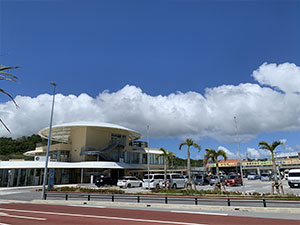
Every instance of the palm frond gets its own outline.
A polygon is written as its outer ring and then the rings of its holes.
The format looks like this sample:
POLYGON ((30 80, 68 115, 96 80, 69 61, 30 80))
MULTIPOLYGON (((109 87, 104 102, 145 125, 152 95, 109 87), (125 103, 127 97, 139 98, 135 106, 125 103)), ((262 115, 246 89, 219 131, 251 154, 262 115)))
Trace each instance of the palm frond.
POLYGON ((259 143, 259 147, 260 149, 264 149, 271 150, 271 148, 272 148, 268 142, 262 141, 260 142, 259 143))
POLYGON ((21 68, 18 66, 8 66, 0 65, 0 71, 2 71, 7 70, 21 68))
POLYGON ((1 92, 5 94, 13 101, 17 108, 19 106, 17 104, 11 95, 2 89, 0 89, 0 93, 1 92))
POLYGON ((222 156, 226 162, 227 159, 227 155, 226 152, 222 150, 218 150, 217 153, 217 157, 220 156, 222 156))
POLYGON ((10 134, 11 132, 9 129, 1 119, 0 120, 0 121, 2 124, 6 129, 10 134))
POLYGON ((179 145, 179 150, 181 150, 181 149, 184 145, 188 145, 186 144, 188 143, 184 142, 179 145))
POLYGON ((216 155, 216 151, 215 150, 210 148, 206 148, 206 157, 205 162, 207 163, 209 161, 214 162, 216 160, 215 155, 216 155))
POLYGON ((176 156, 176 154, 172 152, 169 152, 168 155, 169 158, 175 158, 176 156))
POLYGON ((272 147, 274 151, 276 147, 283 144, 281 143, 283 142, 277 141, 276 141, 272 143, 272 147))
POLYGON ((198 144, 194 142, 193 145, 194 147, 198 149, 198 152, 200 152, 201 148, 202 147, 198 144))
POLYGON ((6 76, 12 77, 14 81, 17 79, 18 79, 18 77, 9 73, 1 71, 0 70, 0 74, 4 74, 6 76))

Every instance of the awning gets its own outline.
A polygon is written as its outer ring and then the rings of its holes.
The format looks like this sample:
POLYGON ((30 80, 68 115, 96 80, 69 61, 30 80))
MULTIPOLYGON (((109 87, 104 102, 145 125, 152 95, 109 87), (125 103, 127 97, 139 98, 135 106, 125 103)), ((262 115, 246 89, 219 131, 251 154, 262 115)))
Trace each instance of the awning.
MULTIPOLYGON (((67 168, 71 169, 80 168, 111 169, 145 169, 139 165, 135 164, 130 164, 119 162, 98 161, 78 162, 72 162, 74 163, 66 162, 50 162, 52 161, 48 162, 48 168, 67 168)), ((32 169, 36 168, 36 169, 45 167, 45 162, 35 161, 0 161, 0 169, 32 169)))

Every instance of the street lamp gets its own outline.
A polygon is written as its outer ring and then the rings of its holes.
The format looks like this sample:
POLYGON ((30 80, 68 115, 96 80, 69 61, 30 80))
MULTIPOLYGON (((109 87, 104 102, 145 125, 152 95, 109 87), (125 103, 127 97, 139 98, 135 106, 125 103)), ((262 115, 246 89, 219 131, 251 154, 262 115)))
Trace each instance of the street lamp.
POLYGON ((44 174, 43 181, 42 198, 44 200, 46 199, 45 192, 45 188, 47 179, 47 175, 48 163, 49 152, 51 137, 52 123, 54 107, 55 97, 56 84, 54 82, 50 82, 51 85, 53 85, 53 95, 52 106, 50 120, 49 131, 47 147, 45 163, 44 174))
POLYGON ((238 134, 237 119, 235 115, 234 117, 235 124, 236 130, 236 135, 237 141, 238 151, 238 155, 240 163, 241 179, 242 180, 243 192, 245 195, 245 190, 243 181, 243 177, 242 164, 241 156, 240 151, 240 143, 238 134))

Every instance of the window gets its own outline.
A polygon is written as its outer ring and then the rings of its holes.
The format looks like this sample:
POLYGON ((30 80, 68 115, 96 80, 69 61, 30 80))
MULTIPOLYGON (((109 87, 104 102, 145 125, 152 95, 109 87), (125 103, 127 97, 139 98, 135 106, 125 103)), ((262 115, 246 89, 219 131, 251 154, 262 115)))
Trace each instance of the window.
POLYGON ((111 134, 111 143, 114 144, 119 144, 125 146, 126 146, 126 137, 125 135, 115 134, 111 134))
POLYGON ((289 173, 289 177, 300 177, 300 173, 295 173, 297 172, 293 173, 295 172, 291 173, 289 173))
POLYGON ((164 175, 154 175, 154 179, 164 179, 164 175))

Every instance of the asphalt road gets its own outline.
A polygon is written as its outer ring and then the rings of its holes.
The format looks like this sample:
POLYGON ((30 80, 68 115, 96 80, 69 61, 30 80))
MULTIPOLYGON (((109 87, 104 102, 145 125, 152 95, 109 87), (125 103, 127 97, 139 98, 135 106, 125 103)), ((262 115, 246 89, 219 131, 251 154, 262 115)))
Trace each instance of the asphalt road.
POLYGON ((292 225, 299 225, 299 220, 291 219, 275 219, 254 217, 238 216, 232 216, 226 213, 218 213, 194 211, 182 211, 174 210, 166 211, 146 210, 128 209, 97 207, 84 207, 72 206, 50 205, 26 204, 10 204, 0 203, 0 225, 7 225, 42 224, 46 225, 54 224, 58 225, 62 224, 67 225, 87 224, 91 225, 95 224, 118 225, 146 225, 161 224, 194 225, 278 225, 283 225, 287 224, 292 225))

